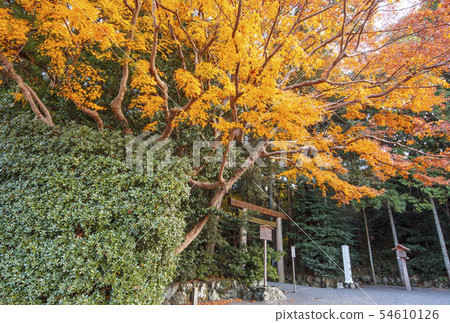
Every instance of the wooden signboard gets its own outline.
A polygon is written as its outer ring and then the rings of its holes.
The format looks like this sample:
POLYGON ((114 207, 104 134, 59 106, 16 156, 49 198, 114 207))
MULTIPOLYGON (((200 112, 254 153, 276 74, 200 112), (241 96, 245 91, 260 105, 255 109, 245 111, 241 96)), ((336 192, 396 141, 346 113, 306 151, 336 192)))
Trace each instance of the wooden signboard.
POLYGON ((411 291, 411 287, 406 263, 407 256, 407 251, 410 251, 410 249, 400 244, 398 244, 391 250, 395 250, 398 258, 400 258, 401 264, 402 266, 403 276, 405 279, 406 290, 411 291))
POLYGON ((260 239, 265 240, 272 241, 272 227, 271 227, 267 225, 261 225, 260 228, 260 239))
POLYGON ((230 197, 229 200, 229 205, 244 209, 246 209, 258 212, 265 215, 280 218, 285 220, 289 220, 289 217, 283 213, 265 208, 252 204, 241 201, 230 197))
POLYGON ((407 258, 407 251, 410 251, 410 249, 400 244, 397 245, 397 246, 392 249, 393 251, 394 249, 397 253, 397 256, 400 258, 407 258))

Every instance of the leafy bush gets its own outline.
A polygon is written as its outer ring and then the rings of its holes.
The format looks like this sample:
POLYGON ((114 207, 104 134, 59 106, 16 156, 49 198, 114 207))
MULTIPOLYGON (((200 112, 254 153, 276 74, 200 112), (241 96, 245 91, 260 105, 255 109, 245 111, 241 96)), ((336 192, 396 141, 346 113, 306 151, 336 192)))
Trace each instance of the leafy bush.
MULTIPOLYGON (((249 246, 247 250, 241 249, 231 246, 222 246, 217 248, 214 254, 207 253, 200 245, 194 243, 181 254, 177 269, 178 273, 178 279, 182 281, 197 279, 207 279, 211 277, 230 278, 237 279, 248 284, 254 283, 263 279, 263 248, 256 245, 249 246)), ((281 259, 281 253, 274 250, 268 246, 268 269, 268 279, 274 281, 278 280, 278 276, 276 268, 272 266, 272 262, 281 259)))
POLYGON ((72 125, 51 129, 23 116, 14 118, 3 116, 0 135, 0 304, 157 304, 162 302, 165 286, 171 282, 175 274, 176 260, 173 251, 182 241, 185 224, 179 201, 188 197, 187 175, 189 171, 187 160, 174 159, 168 164, 161 165, 154 177, 127 169, 125 162, 125 139, 117 132, 107 130, 99 132, 84 126, 72 125))

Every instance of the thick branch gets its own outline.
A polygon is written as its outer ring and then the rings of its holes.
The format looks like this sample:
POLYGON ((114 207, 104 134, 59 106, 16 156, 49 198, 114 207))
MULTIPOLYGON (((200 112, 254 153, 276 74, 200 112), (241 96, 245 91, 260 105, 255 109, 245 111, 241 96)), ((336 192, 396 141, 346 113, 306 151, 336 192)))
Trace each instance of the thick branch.
POLYGON ((198 187, 202 189, 206 189, 208 190, 215 189, 221 186, 222 184, 219 182, 212 183, 208 182, 203 182, 192 179, 189 179, 189 184, 193 186, 198 187))
POLYGON ((168 104, 168 87, 166 83, 161 79, 157 70, 155 62, 157 53, 158 41, 158 34, 160 26, 158 25, 156 15, 157 15, 156 10, 156 1, 154 0, 152 2, 152 13, 151 13, 153 20, 153 41, 151 54, 150 61, 150 72, 156 81, 157 85, 162 93, 162 97, 164 101, 164 111, 166 118, 166 122, 170 118, 170 114, 168 104))
POLYGON ((30 88, 16 72, 14 68, 12 63, 0 52, 0 61, 3 66, 0 70, 0 72, 13 80, 18 86, 27 101, 30 105, 32 110, 37 118, 49 126, 54 126, 51 116, 46 106, 42 102, 37 95, 33 89, 30 88))
POLYGON ((242 0, 239 0, 238 10, 234 27, 233 28, 232 34, 232 38, 236 38, 235 37, 238 27, 242 11, 242 0))
POLYGON ((184 54, 182 50, 181 44, 179 42, 173 30, 172 24, 171 26, 169 23, 169 28, 172 39, 176 42, 179 55, 181 60, 182 66, 184 70, 187 70, 187 67, 184 54))
POLYGON ((317 148, 312 146, 304 146, 300 147, 296 148, 298 149, 288 150, 281 150, 270 152, 265 151, 265 150, 261 153, 261 157, 263 158, 277 156, 281 155, 286 156, 291 154, 300 153, 306 151, 313 151, 316 153, 318 152, 317 148))
POLYGON ((98 112, 97 111, 82 107, 83 106, 78 105, 78 108, 84 113, 90 117, 94 120, 97 126, 98 130, 100 130, 104 129, 104 124, 98 112))
POLYGON ((120 82, 119 89, 118 93, 116 97, 110 104, 112 110, 117 120, 121 123, 123 130, 125 134, 132 134, 128 121, 124 115, 122 109, 122 104, 127 88, 127 83, 129 76, 129 61, 131 52, 131 48, 130 43, 134 40, 137 22, 142 3, 140 0, 135 0, 135 5, 134 9, 128 5, 127 1, 124 1, 125 5, 131 9, 132 13, 131 24, 131 29, 128 36, 129 44, 128 42, 125 48, 125 61, 122 67, 122 77, 120 82))
MULTIPOLYGON (((250 155, 241 167, 234 172, 230 179, 223 184, 219 188, 210 201, 207 208, 219 208, 221 205, 224 196, 229 190, 246 171, 252 166, 253 166, 257 159, 261 157, 261 153, 265 150, 270 141, 266 140, 260 143, 250 155)), ((175 250, 175 253, 178 254, 188 247, 191 242, 198 236, 208 221, 211 216, 211 212, 200 219, 198 223, 186 234, 184 242, 175 250)))

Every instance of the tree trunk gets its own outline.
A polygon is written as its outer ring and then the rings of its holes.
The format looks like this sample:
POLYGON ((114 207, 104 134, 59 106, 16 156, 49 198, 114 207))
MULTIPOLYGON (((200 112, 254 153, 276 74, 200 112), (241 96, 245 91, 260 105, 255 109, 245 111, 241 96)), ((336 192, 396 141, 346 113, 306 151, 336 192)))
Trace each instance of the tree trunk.
POLYGON ((0 61, 4 67, 0 70, 2 74, 3 74, 15 81, 23 95, 30 105, 32 110, 37 118, 49 126, 54 126, 51 115, 47 108, 39 98, 33 89, 26 84, 20 76, 16 73, 12 63, 0 52, 0 61))
POLYGON ((431 202, 434 219, 437 230, 441 248, 444 259, 444 261, 447 272, 449 279, 449 284, 450 282, 450 263, 448 253, 446 246, 445 241, 441 227, 438 216, 433 197, 431 195, 430 197, 430 202, 431 202))
MULTIPOLYGON (((175 253, 178 254, 182 251, 195 239, 205 226, 212 214, 208 214, 203 216, 190 232, 186 234, 184 242, 175 250, 175 253)), ((211 199, 208 205, 208 208, 220 208, 223 198, 227 191, 221 186, 216 192, 211 199)))
MULTIPOLYGON (((399 244, 396 231, 395 225, 391 208, 391 207, 388 201, 387 204, 387 206, 389 218, 390 220, 391 228, 393 236, 394 242, 395 247, 399 244)), ((397 250, 396 253, 397 262, 399 269, 400 273, 400 277, 402 281, 403 285, 405 285, 405 279, 403 274, 403 270, 400 258, 398 257, 397 250)))
POLYGON ((100 130, 104 129, 104 124, 98 112, 94 110, 89 109, 78 106, 79 109, 84 113, 93 119, 96 123, 98 130, 100 130))
MULTIPOLYGON (((237 169, 228 181, 220 186, 215 193, 208 204, 208 208, 218 208, 221 206, 222 200, 225 195, 231 188, 242 176, 256 161, 261 155, 268 145, 269 141, 267 140, 258 144, 258 145, 239 169, 237 169)), ((199 222, 195 225, 193 229, 186 234, 184 242, 175 250, 176 255, 180 253, 195 239, 205 226, 212 214, 207 214, 199 220, 199 222)))
POLYGON ((369 257, 372 273, 374 285, 377 285, 376 276, 374 268, 372 253, 371 246, 370 237, 369 233, 367 220, 365 210, 365 208, 362 209, 364 218, 366 235, 367 239, 368 249, 369 253, 369 257))
POLYGON ((247 238, 248 234, 247 230, 243 224, 239 229, 239 245, 240 249, 246 250, 247 246, 247 238))
POLYGON ((445 211, 447 215, 447 220, 450 225, 450 211, 449 202, 449 198, 447 198, 445 202, 445 211))
MULTIPOLYGON (((282 225, 282 219, 280 218, 276 218, 277 227, 276 230, 276 250, 280 252, 283 252, 283 246, 282 225)), ((279 282, 281 283, 285 283, 284 261, 284 259, 283 255, 277 262, 277 270, 279 277, 279 282)))
POLYGON ((206 244, 206 252, 212 255, 215 251, 215 248, 218 237, 219 231, 218 227, 219 223, 219 216, 217 215, 213 215, 210 219, 205 229, 206 231, 208 236, 208 240, 206 244))
POLYGON ((247 244, 248 232, 246 226, 248 222, 247 221, 248 216, 247 213, 247 209, 243 208, 245 209, 242 209, 242 215, 243 221, 239 229, 239 247, 240 249, 247 250, 247 244))
MULTIPOLYGON (((119 91, 115 99, 111 102, 110 106, 116 118, 121 124, 123 130, 125 134, 132 134, 128 121, 124 115, 122 109, 122 104, 127 88, 127 83, 129 76, 129 62, 131 51, 130 45, 127 45, 125 49, 125 61, 122 67, 122 75, 119 87, 119 91)), ((134 40, 137 21, 140 10, 143 2, 139 0, 135 0, 135 6, 132 10, 131 26, 131 30, 128 36, 129 42, 134 40)))

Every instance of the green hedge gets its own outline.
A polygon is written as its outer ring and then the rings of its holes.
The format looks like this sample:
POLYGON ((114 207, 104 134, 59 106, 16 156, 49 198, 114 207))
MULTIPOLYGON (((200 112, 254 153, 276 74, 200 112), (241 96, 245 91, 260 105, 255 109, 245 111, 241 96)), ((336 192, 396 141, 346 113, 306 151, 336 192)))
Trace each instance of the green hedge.
POLYGON ((184 214, 180 209, 181 200, 189 196, 188 180, 189 168, 186 160, 174 159, 168 164, 161 165, 153 178, 128 169, 125 164, 125 139, 119 132, 105 130, 100 132, 86 127, 73 124, 58 128, 49 129, 28 117, 2 117, 0 134, 0 304, 158 304, 163 300, 165 286, 173 280, 177 261, 172 252, 182 240, 185 225, 184 214))

